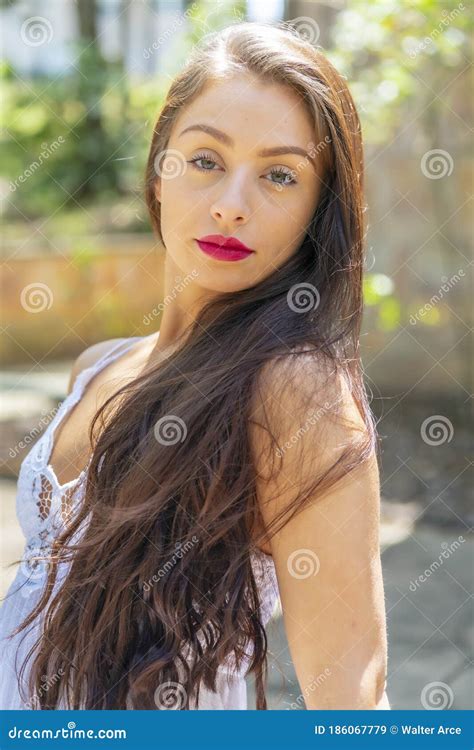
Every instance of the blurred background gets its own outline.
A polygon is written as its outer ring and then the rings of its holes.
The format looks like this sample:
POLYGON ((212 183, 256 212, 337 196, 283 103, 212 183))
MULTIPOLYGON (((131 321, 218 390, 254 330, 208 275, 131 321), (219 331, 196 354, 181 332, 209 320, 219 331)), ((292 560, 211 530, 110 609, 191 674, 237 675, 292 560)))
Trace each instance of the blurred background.
MULTIPOLYGON (((388 694, 394 709, 472 709, 472 515, 472 284, 471 280, 472 106, 471 76, 473 3, 430 0, 333 0, 305 2, 289 0, 206 1, 164 0, 0 0, 2 35, 2 118, 0 195, 2 204, 2 337, 0 470, 2 531, 1 597, 16 573, 10 563, 22 554, 24 540, 15 515, 16 478, 22 460, 51 420, 66 391, 73 359, 90 344, 114 337, 146 335, 159 328, 160 318, 149 313, 161 302, 163 249, 152 235, 143 195, 143 176, 153 125, 171 80, 201 35, 242 20, 291 21, 302 36, 322 49, 348 79, 362 118, 366 151, 367 244, 364 327, 361 342, 367 385, 382 441, 382 502, 381 541, 389 635, 388 694)), ((277 605, 269 629, 271 652, 269 702, 270 709, 304 709, 277 605)), ((255 708, 253 686, 249 678, 249 708, 255 708)))

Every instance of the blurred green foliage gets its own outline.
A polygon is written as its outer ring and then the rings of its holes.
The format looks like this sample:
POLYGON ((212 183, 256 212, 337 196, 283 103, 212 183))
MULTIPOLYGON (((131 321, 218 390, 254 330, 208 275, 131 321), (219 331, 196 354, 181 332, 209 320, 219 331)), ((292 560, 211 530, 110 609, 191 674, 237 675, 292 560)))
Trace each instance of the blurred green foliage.
POLYGON ((468 70, 472 54, 473 7, 472 0, 461 2, 454 0, 387 0, 376 2, 353 0, 337 17, 331 33, 332 45, 326 52, 338 69, 349 79, 353 95, 361 115, 366 141, 372 143, 387 143, 395 131, 406 123, 407 109, 401 105, 416 101, 417 105, 439 106, 436 96, 442 92, 447 108, 454 91, 448 86, 458 72, 468 70))
MULTIPOLYGON (((170 83, 169 75, 139 76, 125 73, 123 59, 105 61, 97 45, 84 38, 74 48, 74 67, 54 78, 39 76, 25 80, 5 62, 0 65, 3 99, 4 132, 1 143, 3 174, 7 184, 6 237, 13 238, 24 233, 25 220, 49 223, 44 239, 54 244, 54 234, 73 237, 71 252, 87 266, 97 248, 79 241, 80 235, 117 231, 150 232, 150 226, 143 200, 143 176, 153 125, 170 83)), ((336 15, 329 49, 323 50, 348 79, 361 115, 366 143, 385 145, 404 124, 414 101, 420 108, 426 97, 426 113, 420 121, 420 128, 433 128, 433 116, 439 119, 440 107, 452 108, 450 82, 467 69, 471 50, 472 16, 470 2, 427 0, 381 0, 377 2, 353 0, 336 15), (445 89, 442 102, 435 95, 445 89)), ((173 62, 178 70, 191 48, 205 33, 245 19, 245 0, 200 1, 189 4, 186 13, 189 20, 188 34, 174 47, 173 62)), ((367 306, 374 309, 380 329, 391 330, 399 326, 402 314, 391 279, 379 273, 365 276, 365 297, 367 306)), ((437 319, 424 317, 427 325, 437 324, 437 319)), ((126 13, 120 22, 128 22, 126 13)))
MULTIPOLYGON (((1 141, 2 173, 7 193, 6 218, 12 223, 48 217, 49 228, 62 233, 69 230, 83 231, 88 224, 86 210, 111 231, 151 231, 142 200, 143 177, 153 125, 169 85, 169 76, 140 77, 124 73, 123 58, 112 62, 104 59, 97 45, 84 38, 73 49, 74 64, 66 74, 51 78, 37 76, 31 79, 22 78, 7 62, 0 62, 0 74, 3 97, 4 134, 1 141), (137 197, 130 211, 125 204, 121 210, 115 210, 122 197, 137 197)), ((217 5, 209 0, 191 3, 188 10, 189 32, 174 49, 175 64, 178 69, 194 43, 206 33, 244 18, 245 2, 222 1, 217 5)), ((127 14, 122 14, 121 23, 127 23, 127 14)), ((6 233, 15 236, 14 226, 6 233)))
MULTIPOLYGON (((21 215, 31 219, 80 205, 108 205, 120 196, 140 191, 152 121, 159 109, 169 85, 169 77, 140 78, 124 74, 123 60, 105 61, 96 46, 83 39, 74 50, 75 65, 65 74, 52 79, 40 77, 25 81, 5 62, 0 67, 2 84, 5 133, 2 144, 3 173, 9 183, 12 202, 21 215), (42 167, 20 184, 17 179, 39 159, 42 167), (51 148, 60 136, 65 140, 53 152, 51 148)), ((405 114, 400 104, 425 92, 429 97, 442 86, 441 77, 453 77, 453 69, 465 67, 469 54, 469 31, 473 28, 469 6, 449 0, 441 6, 437 0, 386 0, 373 4, 356 0, 336 15, 331 48, 325 51, 342 72, 348 77, 363 120, 366 142, 386 142, 405 114), (422 79, 428 86, 419 86, 422 79)), ((191 3, 187 13, 190 25, 181 49, 176 50, 177 66, 189 50, 205 33, 245 18, 245 1, 213 3, 209 0, 191 3)), ((140 220, 134 230, 146 228, 140 220)), ((16 213, 13 207, 8 213, 13 219, 16 213)))

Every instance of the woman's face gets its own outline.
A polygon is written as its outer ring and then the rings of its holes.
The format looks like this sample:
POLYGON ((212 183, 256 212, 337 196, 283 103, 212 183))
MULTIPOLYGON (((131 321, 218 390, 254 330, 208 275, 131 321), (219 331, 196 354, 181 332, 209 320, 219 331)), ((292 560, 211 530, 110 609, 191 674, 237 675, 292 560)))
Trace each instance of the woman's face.
POLYGON ((210 83, 199 97, 182 111, 174 124, 164 159, 154 160, 158 175, 156 193, 161 205, 161 230, 167 253, 183 275, 194 273, 195 283, 204 289, 220 292, 238 291, 258 283, 280 266, 300 247, 317 204, 321 185, 321 168, 314 160, 315 134, 311 120, 297 94, 281 84, 263 84, 252 76, 239 75, 225 81, 210 83), (240 260, 232 261, 212 257, 202 250, 196 240, 207 235, 221 235, 238 239, 254 252, 240 260), (302 153, 265 154, 261 151, 283 147, 298 148, 302 153), (214 130, 202 130, 203 126, 214 130))

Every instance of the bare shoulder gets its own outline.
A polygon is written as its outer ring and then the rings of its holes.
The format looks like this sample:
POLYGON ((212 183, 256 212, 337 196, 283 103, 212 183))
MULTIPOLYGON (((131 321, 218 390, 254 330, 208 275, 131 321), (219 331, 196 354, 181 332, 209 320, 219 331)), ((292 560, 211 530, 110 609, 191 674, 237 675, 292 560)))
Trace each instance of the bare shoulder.
POLYGON ((344 423, 346 429, 365 430, 365 423, 354 396, 351 382, 346 370, 338 366, 325 354, 319 352, 299 351, 268 362, 259 373, 251 405, 251 419, 263 428, 278 432, 282 438, 303 429, 306 423, 314 425, 315 419, 318 423, 318 433, 331 429, 333 441, 337 441, 340 437, 338 431, 344 423))
POLYGON ((263 527, 262 535, 272 555, 277 575, 286 635, 297 676, 308 709, 368 709, 387 707, 384 692, 387 657, 386 629, 379 535, 380 511, 380 486, 377 460, 373 447, 372 434, 359 410, 360 395, 344 367, 338 367, 327 357, 305 352, 266 364, 259 379, 250 426, 250 438, 256 473, 256 494, 263 527), (315 675, 331 677, 320 681, 314 691, 315 675))
POLYGON ((90 367, 102 357, 106 355, 109 351, 120 343, 129 340, 126 338, 115 338, 96 343, 86 348, 75 360, 71 370, 70 378, 68 388, 68 393, 70 393, 77 377, 81 371, 90 367))

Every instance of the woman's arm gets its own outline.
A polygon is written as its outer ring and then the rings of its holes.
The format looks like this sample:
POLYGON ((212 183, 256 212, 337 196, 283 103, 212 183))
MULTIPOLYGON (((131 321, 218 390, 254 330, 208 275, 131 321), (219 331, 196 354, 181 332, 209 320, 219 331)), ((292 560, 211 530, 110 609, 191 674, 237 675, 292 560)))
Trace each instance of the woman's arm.
MULTIPOLYGON (((379 476, 376 458, 373 452, 369 458, 321 497, 317 493, 307 501, 307 505, 270 540, 279 585, 284 623, 292 658, 307 709, 390 709, 386 693, 387 651, 385 608, 379 542, 379 476)), ((282 391, 276 386, 287 377, 281 367, 262 379, 261 400, 257 401, 253 416, 266 414, 266 422, 278 435, 280 445, 285 447, 279 476, 269 479, 270 458, 268 434, 252 422, 251 436, 259 478, 257 484, 259 504, 265 526, 284 508, 288 508, 296 490, 334 463, 342 451, 343 445, 360 436, 366 428, 343 376, 323 378, 321 369, 308 359, 299 369, 293 386, 282 391), (340 417, 350 421, 352 428, 336 424, 321 405, 336 402, 340 417)))

